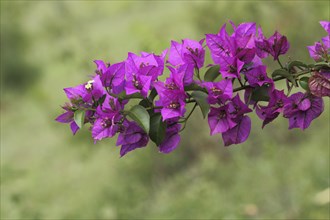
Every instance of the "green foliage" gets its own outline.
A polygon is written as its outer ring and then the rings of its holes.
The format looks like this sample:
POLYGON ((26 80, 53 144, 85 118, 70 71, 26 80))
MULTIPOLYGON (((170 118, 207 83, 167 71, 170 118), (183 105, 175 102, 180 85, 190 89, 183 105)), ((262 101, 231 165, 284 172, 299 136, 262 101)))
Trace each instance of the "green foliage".
POLYGON ((219 71, 220 67, 219 65, 217 65, 210 67, 206 72, 204 78, 205 81, 212 82, 218 77, 220 76, 220 75, 219 71))
POLYGON ((207 96, 208 96, 207 93, 200 91, 195 91, 191 93, 191 95, 194 99, 200 108, 204 118, 206 118, 207 115, 209 111, 210 107, 209 103, 208 105, 207 96))
POLYGON ((308 83, 309 77, 303 77, 299 79, 299 84, 303 89, 308 91, 309 89, 308 83))
POLYGON ((279 77, 281 77, 285 78, 289 81, 294 85, 297 87, 297 83, 295 78, 294 77, 290 72, 285 69, 279 69, 275 70, 272 74, 272 78, 275 79, 279 77))
POLYGON ((305 67, 306 69, 307 65, 306 64, 300 61, 292 61, 288 63, 288 70, 290 70, 294 67, 305 67))
POLYGON ((74 114, 74 120, 76 124, 77 124, 79 128, 82 128, 84 124, 85 116, 85 111, 83 110, 76 110, 74 114))
POLYGON ((150 118, 149 114, 145 108, 143 106, 139 105, 136 105, 132 107, 127 113, 129 117, 140 125, 146 133, 149 133, 150 123, 150 118))
POLYGON ((269 96, 268 92, 270 88, 269 87, 268 85, 262 85, 264 86, 254 88, 251 95, 251 100, 256 101, 267 101, 269 100, 269 96))
POLYGON ((1 87, 13 93, 20 93, 26 90, 30 87, 35 84, 40 76, 40 68, 38 65, 30 63, 26 55, 31 47, 31 36, 28 36, 22 29, 23 24, 19 22, 23 15, 25 9, 29 10, 29 5, 24 5, 27 7, 17 7, 18 3, 11 3, 5 2, 1 4, 1 17, 6 19, 1 20, 1 68, 1 74, 2 78, 1 83, 1 87))
POLYGON ((166 125, 164 121, 163 123, 162 117, 160 113, 155 113, 157 114, 153 114, 150 119, 150 132, 149 130, 150 139, 158 146, 161 144, 165 137, 166 127, 166 125))

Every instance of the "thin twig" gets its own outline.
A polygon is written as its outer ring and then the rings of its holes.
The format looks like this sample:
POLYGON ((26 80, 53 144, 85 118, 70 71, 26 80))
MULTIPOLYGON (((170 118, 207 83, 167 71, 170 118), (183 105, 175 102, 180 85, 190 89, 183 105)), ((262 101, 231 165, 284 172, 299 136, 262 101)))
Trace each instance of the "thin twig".
POLYGON ((181 132, 185 129, 186 125, 187 122, 190 117, 194 111, 197 106, 197 104, 196 102, 192 109, 188 115, 184 120, 184 122, 183 120, 184 124, 182 128, 181 128, 179 132, 181 132))

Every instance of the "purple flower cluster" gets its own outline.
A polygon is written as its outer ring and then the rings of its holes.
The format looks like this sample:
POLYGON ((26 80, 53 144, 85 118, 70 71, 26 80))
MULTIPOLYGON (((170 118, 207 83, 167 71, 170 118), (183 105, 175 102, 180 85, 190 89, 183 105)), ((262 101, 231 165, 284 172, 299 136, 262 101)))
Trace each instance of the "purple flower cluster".
POLYGON ((330 23, 327 21, 321 21, 320 23, 321 25, 325 30, 328 34, 325 38, 324 36, 321 41, 317 42, 312 46, 309 46, 307 47, 309 51, 311 57, 317 62, 325 60, 329 60, 330 41, 329 37, 330 33, 330 23))
POLYGON ((206 34, 206 38, 198 41, 184 38, 181 43, 172 41, 169 49, 164 50, 160 55, 144 52, 139 55, 130 52, 124 61, 112 64, 99 60, 94 61, 96 65, 95 75, 87 82, 78 86, 64 89, 69 102, 62 107, 66 111, 55 119, 60 123, 69 123, 74 135, 84 124, 89 123, 92 136, 95 142, 107 138, 117 136, 116 146, 121 146, 120 155, 122 156, 135 149, 147 146, 150 139, 158 146, 160 153, 168 153, 176 149, 180 141, 180 133, 184 128, 189 118, 197 105, 208 119, 211 135, 221 134, 225 146, 242 143, 247 140, 251 130, 251 120, 248 114, 254 110, 263 122, 263 127, 281 114, 289 120, 289 129, 296 128, 306 129, 323 111, 323 102, 322 97, 330 96, 330 81, 329 46, 330 23, 322 20, 321 24, 329 35, 308 48, 311 56, 317 63, 308 65, 298 61, 289 61, 284 67, 280 61, 280 56, 286 54, 290 46, 287 38, 276 31, 269 39, 264 36, 261 27, 257 28, 255 23, 244 23, 237 25, 230 21, 232 32, 228 33, 225 23, 217 34, 206 34), (270 56, 281 65, 271 75, 263 63, 264 58, 270 56), (282 90, 277 90, 274 83, 279 80, 285 80, 288 87, 287 93, 282 90), (213 63, 204 67, 206 47, 209 49, 213 63), (289 95, 293 88, 299 86, 305 90, 289 95), (128 103, 133 99, 140 99, 140 103, 131 107, 128 103), (162 76, 165 72, 170 73, 164 81, 162 76), (192 103, 196 105, 192 109, 187 106, 192 103), (203 77, 200 70, 207 70, 203 77))
MULTIPOLYGON (((308 82, 309 86, 310 93, 318 97, 322 97, 326 96, 330 97, 330 67, 326 65, 321 66, 321 67, 317 69, 316 70, 312 76, 313 77, 310 77, 308 82)), ((311 57, 317 62, 324 63, 324 62, 329 64, 330 60, 330 22, 328 21, 321 21, 320 23, 323 28, 324 28, 328 35, 325 37, 323 37, 321 41, 317 42, 312 46, 307 47, 309 51, 311 57)))

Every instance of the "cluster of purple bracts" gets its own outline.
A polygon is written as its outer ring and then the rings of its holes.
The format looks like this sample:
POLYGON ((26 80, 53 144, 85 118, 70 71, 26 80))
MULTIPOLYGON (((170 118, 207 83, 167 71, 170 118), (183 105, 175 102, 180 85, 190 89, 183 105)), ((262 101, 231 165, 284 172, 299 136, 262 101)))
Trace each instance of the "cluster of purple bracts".
POLYGON ((330 22, 322 20, 321 24, 328 34, 322 41, 308 47, 311 57, 318 63, 309 65, 297 61, 289 63, 284 67, 279 60, 279 56, 285 54, 290 46, 287 38, 276 31, 269 39, 264 36, 261 27, 257 28, 255 23, 243 23, 237 26, 231 22, 232 30, 230 35, 224 24, 218 34, 206 34, 206 38, 199 41, 185 39, 180 43, 172 40, 170 49, 165 50, 159 55, 143 52, 139 55, 128 53, 127 59, 121 62, 112 64, 99 60, 95 60, 96 68, 95 75, 86 83, 73 87, 64 89, 69 101, 62 108, 66 111, 55 119, 60 123, 69 123, 74 135, 84 124, 90 123, 92 136, 95 142, 118 134, 116 146, 121 146, 121 156, 137 148, 146 147, 150 139, 157 144, 161 153, 168 153, 176 149, 180 141, 180 134, 192 112, 198 104, 203 112, 207 112, 210 135, 221 134, 225 146, 242 143, 247 140, 251 129, 251 118, 247 115, 254 110, 263 122, 263 127, 281 114, 289 120, 289 129, 294 128, 306 129, 322 112, 324 107, 322 97, 330 96, 330 68, 329 61, 330 57, 329 48, 330 22), (263 59, 270 56, 282 66, 270 76, 269 71, 263 63, 263 59), (203 68, 216 69, 215 76, 210 80, 205 75, 203 80, 200 73, 203 68), (288 88, 288 93, 276 89, 275 84, 277 80, 286 80, 288 88), (204 63, 206 46, 210 51, 213 63, 204 67, 204 63), (195 98, 192 92, 197 90, 205 95, 205 102, 207 106, 201 104, 202 100, 195 98), (300 87, 305 88, 294 94, 289 95, 293 87, 300 87), (196 103, 191 112, 187 114, 187 106, 191 103, 196 103), (130 100, 140 99, 140 103, 132 107, 130 100), (166 71, 170 74, 163 82, 160 78, 166 71), (300 77, 309 73, 309 77, 300 77))

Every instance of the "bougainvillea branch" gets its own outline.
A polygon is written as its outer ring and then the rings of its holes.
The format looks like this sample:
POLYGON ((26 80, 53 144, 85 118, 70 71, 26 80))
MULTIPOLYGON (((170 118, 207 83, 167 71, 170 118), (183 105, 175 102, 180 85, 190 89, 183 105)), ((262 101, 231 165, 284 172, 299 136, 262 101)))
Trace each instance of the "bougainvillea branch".
POLYGON ((62 108, 66 111, 55 119, 59 122, 70 124, 71 129, 74 134, 85 125, 89 123, 93 139, 97 141, 118 135, 116 145, 121 146, 120 155, 122 156, 135 149, 145 147, 151 139, 162 153, 168 153, 176 149, 180 141, 180 134, 185 128, 189 119, 198 106, 204 118, 208 119, 211 135, 221 134, 225 146, 242 143, 247 140, 251 129, 251 118, 247 115, 254 111, 263 122, 263 127, 281 115, 289 119, 289 129, 296 128, 304 129, 308 128, 312 121, 322 113, 324 108, 323 97, 330 97, 330 21, 320 21, 321 26, 327 31, 327 36, 312 46, 308 46, 309 53, 316 63, 308 64, 299 60, 280 61, 280 56, 286 54, 290 47, 287 38, 276 31, 269 39, 264 36, 261 27, 257 28, 255 23, 242 23, 237 26, 231 21, 232 31, 229 35, 225 23, 217 34, 206 34, 204 39, 197 41, 189 39, 185 39, 180 42, 172 41, 169 49, 164 50, 160 55, 144 52, 139 55, 128 53, 127 59, 121 62, 112 64, 99 60, 95 60, 96 68, 95 74, 88 82, 77 86, 64 89, 69 101, 62 108), (265 66, 262 60, 267 57, 272 57, 274 61, 278 63, 279 68, 272 71, 265 66), (205 48, 209 49, 213 63, 205 65, 205 48), (287 91, 276 89, 275 82, 286 81, 287 91), (168 76, 163 82, 160 77, 168 72, 168 76), (193 104, 191 108, 187 109, 188 104, 193 104))

